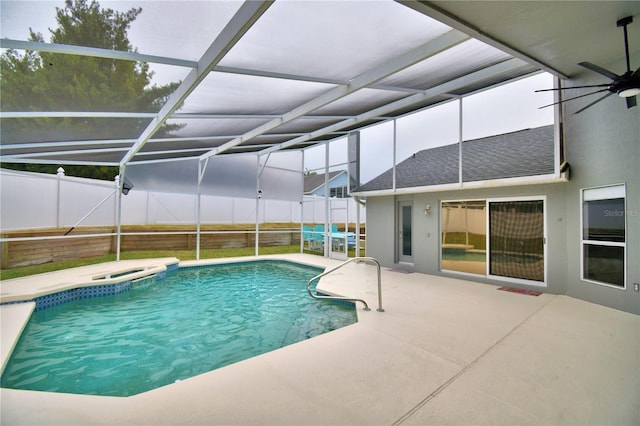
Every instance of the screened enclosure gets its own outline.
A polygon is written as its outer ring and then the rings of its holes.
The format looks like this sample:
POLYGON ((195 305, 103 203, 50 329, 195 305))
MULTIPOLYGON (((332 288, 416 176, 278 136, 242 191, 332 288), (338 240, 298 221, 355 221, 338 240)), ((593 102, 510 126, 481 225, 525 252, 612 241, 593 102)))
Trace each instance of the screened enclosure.
MULTIPOLYGON (((88 20, 96 7, 85 2, 74 3, 85 15, 62 4, 39 2, 37 14, 20 2, 2 1, 3 95, 12 83, 16 96, 3 96, 1 103, 1 162, 6 163, 118 166, 121 182, 130 181, 138 189, 205 195, 233 196, 256 200, 256 210, 261 199, 301 201, 305 169, 326 172, 341 167, 350 172, 350 189, 356 189, 366 178, 359 168, 362 161, 395 165, 395 151, 381 157, 366 133, 373 125, 394 126, 393 119, 538 72, 539 68, 424 15, 413 2, 189 2, 99 2, 105 22, 117 22, 129 8, 140 8, 119 38, 103 39, 93 31, 73 38, 70 29, 56 30, 62 19, 88 20), (29 64, 24 81, 8 78, 20 63, 29 64), (338 158, 330 158, 328 143, 345 144, 338 158), (38 27, 35 18, 48 14, 50 20, 38 27), (136 75, 131 84, 123 84, 123 75, 136 75), (322 159, 312 168, 306 166, 315 155, 322 159), (42 32, 40 38, 28 33, 27 28, 42 32), (356 142, 345 143, 349 135, 358 135, 356 142)), ((327 202, 327 216, 335 209, 327 202)))

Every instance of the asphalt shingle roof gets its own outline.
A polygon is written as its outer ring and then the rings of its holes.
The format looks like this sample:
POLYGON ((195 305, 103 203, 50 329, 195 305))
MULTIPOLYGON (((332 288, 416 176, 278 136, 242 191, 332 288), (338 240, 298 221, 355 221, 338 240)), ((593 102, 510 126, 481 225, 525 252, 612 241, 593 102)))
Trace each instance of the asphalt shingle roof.
MULTIPOLYGON (((554 172, 554 138, 553 125, 524 130, 467 141, 462 142, 463 181, 466 182, 550 174, 554 172)), ((396 165, 396 188, 408 188, 455 183, 459 182, 459 148, 458 143, 420 151, 396 165)), ((393 169, 389 169, 377 177, 359 187, 358 192, 374 191, 392 188, 393 169)))

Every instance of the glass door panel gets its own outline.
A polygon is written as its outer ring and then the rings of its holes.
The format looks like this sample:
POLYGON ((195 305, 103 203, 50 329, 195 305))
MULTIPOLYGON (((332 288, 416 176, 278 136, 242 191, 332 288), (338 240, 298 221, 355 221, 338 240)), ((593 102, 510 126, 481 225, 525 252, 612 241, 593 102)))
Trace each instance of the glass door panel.
POLYGON ((413 262, 412 253, 412 202, 400 202, 398 205, 398 237, 397 241, 398 249, 398 261, 411 263, 413 262))
POLYGON ((474 200, 470 201, 457 201, 443 202, 441 208, 441 269, 452 271, 484 275, 486 274, 486 202, 482 200, 474 200))
POLYGON ((524 200, 520 201, 489 201, 489 275, 541 282, 545 282, 544 235, 544 200, 524 200))

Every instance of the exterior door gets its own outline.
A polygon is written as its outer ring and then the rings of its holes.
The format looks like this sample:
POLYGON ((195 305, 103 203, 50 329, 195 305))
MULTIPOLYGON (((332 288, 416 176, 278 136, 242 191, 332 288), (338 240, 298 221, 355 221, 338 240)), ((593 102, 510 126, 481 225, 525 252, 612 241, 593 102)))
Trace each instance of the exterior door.
POLYGON ((397 230, 397 258, 398 262, 409 263, 413 263, 412 248, 412 202, 403 201, 398 203, 398 210, 397 215, 398 219, 397 230))

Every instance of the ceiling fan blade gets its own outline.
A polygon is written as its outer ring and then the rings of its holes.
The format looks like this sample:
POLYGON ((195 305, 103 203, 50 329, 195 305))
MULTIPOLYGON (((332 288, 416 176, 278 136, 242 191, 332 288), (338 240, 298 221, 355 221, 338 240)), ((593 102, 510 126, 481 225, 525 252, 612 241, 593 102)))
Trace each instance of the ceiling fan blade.
POLYGON ((620 78, 620 76, 610 71, 589 62, 580 62, 578 65, 605 76, 613 80, 620 78))
POLYGON ((637 105, 636 96, 626 97, 626 102, 627 108, 631 108, 636 106, 637 105))
MULTIPOLYGON (((581 95, 574 97, 561 100, 561 101, 539 107, 538 109, 540 109, 558 104, 564 103, 564 102, 580 98, 591 95, 608 91, 608 89, 603 89, 597 91, 581 95)), ((614 93, 608 93, 610 94, 608 95, 612 94, 614 93)))
POLYGON ((603 87, 608 87, 612 84, 608 83, 610 84, 601 84, 591 85, 579 86, 565 87, 546 89, 540 89, 533 91, 536 92, 554 91, 572 89, 582 88, 603 87))
POLYGON ((591 103, 575 112, 574 114, 578 114, 583 111, 610 96, 614 94, 613 93, 609 93, 604 96, 591 103))

